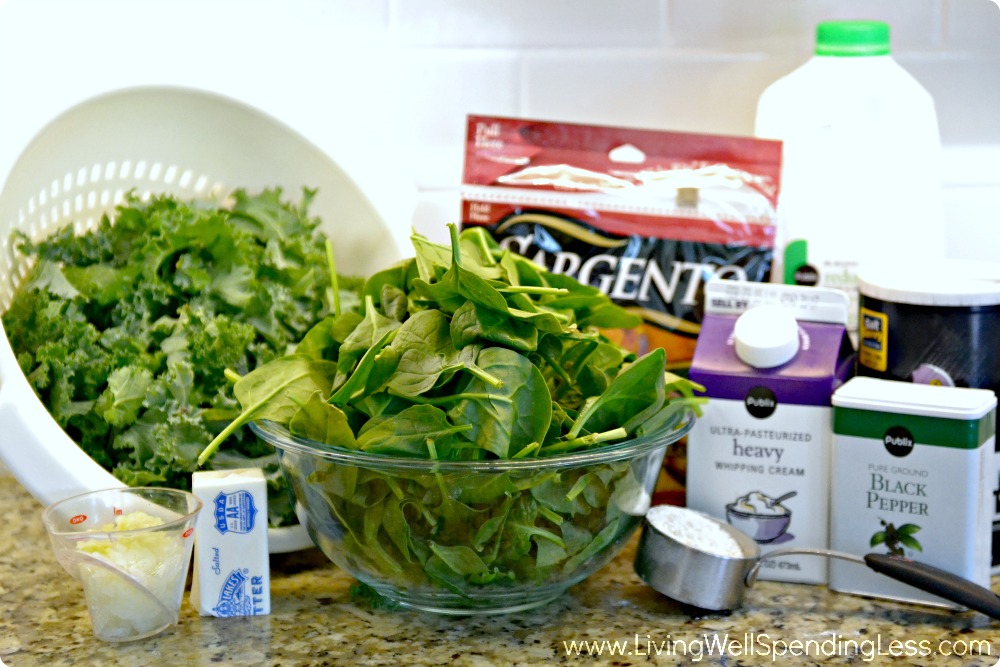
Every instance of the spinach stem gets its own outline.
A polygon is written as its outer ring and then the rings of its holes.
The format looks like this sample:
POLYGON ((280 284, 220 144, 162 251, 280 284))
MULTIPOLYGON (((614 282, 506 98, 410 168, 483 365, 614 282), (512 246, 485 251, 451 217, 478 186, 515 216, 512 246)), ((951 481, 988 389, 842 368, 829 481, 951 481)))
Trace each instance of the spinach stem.
POLYGON ((609 431, 597 433, 593 433, 557 443, 543 448, 544 454, 561 453, 574 449, 604 442, 621 439, 627 437, 628 433, 624 428, 620 427, 609 431))
POLYGON ((468 364, 463 367, 478 378, 497 389, 503 388, 504 383, 501 379, 497 378, 474 364, 468 364))
POLYGON ((592 473, 585 473, 579 477, 570 490, 566 494, 565 499, 570 502, 574 501, 579 494, 589 485, 593 477, 592 473))
POLYGON ((428 525, 435 529, 438 523, 438 518, 427 508, 422 504, 424 503, 416 503, 419 511, 428 525))
POLYGON ((203 466, 207 461, 217 450, 222 443, 239 428, 252 419, 252 412, 241 412, 241 414, 227 425, 205 448, 198 456, 197 463, 199 467, 203 466))
POLYGON ((547 507, 543 505, 539 504, 538 508, 539 514, 551 522, 556 525, 561 525, 564 521, 563 517, 547 507))
POLYGON ((334 315, 338 317, 341 313, 341 308, 339 288, 339 281, 336 269, 336 264, 333 251, 332 241, 328 238, 325 243, 326 253, 326 257, 330 274, 331 285, 332 289, 333 307, 334 315))
MULTIPOLYGON (((513 403, 510 397, 481 393, 466 392, 437 397, 411 396, 404 396, 410 401, 422 405, 429 405, 434 406, 445 405, 462 400, 480 400, 499 401, 507 403, 513 403)), ((464 430, 468 430, 474 426, 470 424, 459 425, 464 430), (469 429, 465 429, 466 425, 469 429)))
POLYGON ((457 225, 454 223, 448 223, 452 248, 452 261, 455 267, 461 268, 461 260, 459 236, 457 225))
POLYGON ((494 266, 498 263, 494 257, 489 246, 485 242, 484 237, 480 235, 476 235, 474 240, 480 248, 482 257, 489 262, 490 266, 494 266))
POLYGON ((392 492, 395 497, 400 500, 403 500, 405 496, 404 492, 397 481, 389 475, 384 475, 383 479, 392 492))
POLYGON ((225 368, 223 372, 224 377, 230 382, 234 384, 240 380, 242 376, 234 370, 229 368, 225 368))
POLYGON ((534 527, 530 527, 526 530, 531 536, 543 538, 561 547, 565 547, 565 541, 557 535, 545 529, 534 527))
POLYGON ((218 449, 223 442, 238 429, 253 419, 254 415, 270 401, 287 389, 289 385, 303 376, 292 377, 286 382, 280 384, 272 391, 252 405, 248 409, 244 409, 237 418, 232 421, 212 440, 198 456, 197 463, 199 467, 203 466, 207 461, 218 449))
POLYGON ((536 442, 532 442, 523 448, 511 457, 512 459, 523 458, 530 456, 538 451, 541 447, 540 443, 536 442))
POLYGON ((549 472, 514 482, 516 488, 520 491, 524 491, 543 484, 550 480, 555 480, 559 479, 560 474, 556 472, 549 472))
POLYGON ((516 293, 544 295, 563 295, 571 293, 568 289, 551 287, 523 285, 497 288, 498 292, 515 294, 516 293))
MULTIPOLYGON (((434 476, 440 491, 442 498, 442 503, 450 497, 448 490, 442 475, 439 471, 434 471, 434 476)), ((429 454, 431 460, 438 461, 439 459, 435 443, 433 438, 426 438, 426 444, 429 454)))
POLYGON ((573 381, 569 375, 563 367, 560 359, 546 350, 540 350, 540 355, 547 363, 549 367, 560 379, 565 384, 562 386, 567 387, 573 384, 573 381))

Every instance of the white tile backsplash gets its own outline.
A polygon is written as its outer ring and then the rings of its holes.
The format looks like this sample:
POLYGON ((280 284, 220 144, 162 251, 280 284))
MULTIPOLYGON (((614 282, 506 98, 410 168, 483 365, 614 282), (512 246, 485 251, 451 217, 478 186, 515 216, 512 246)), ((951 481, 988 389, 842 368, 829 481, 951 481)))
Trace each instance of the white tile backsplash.
POLYGON ((984 53, 1000 54, 1000 5, 994 0, 944 0, 945 13, 944 18, 944 42, 947 47, 984 53))
POLYGON ((946 147, 943 158, 944 190, 943 202, 948 256, 989 261, 1000 262, 1000 165, 1000 142, 995 144, 957 145, 946 147))
POLYGON ((663 1, 635 0, 615 2, 568 0, 504 0, 500 2, 457 2, 453 0, 391 0, 392 34, 394 41, 401 46, 470 48, 499 47, 521 48, 638 47, 660 46, 663 38, 664 5, 663 1))
POLYGON ((805 2, 798 0, 669 0, 668 25, 670 45, 696 47, 726 51, 764 50, 770 53, 793 53, 805 58, 811 53, 814 43, 815 25, 823 20, 862 19, 884 20, 891 25, 893 50, 925 49, 939 40, 941 5, 937 0, 816 0, 805 2))
MULTIPOLYGON (((900 57, 899 61, 934 96, 943 143, 947 145, 1000 144, 1000 55, 980 55, 966 51, 926 57, 900 57)), ((1000 29, 996 38, 1000 40, 1000 29)))
MULTIPOLYGON (((944 204, 946 214, 948 237, 947 256, 998 262, 998 251, 1000 216, 1000 185, 982 185, 980 186, 953 186, 946 189, 944 204)), ((1000 158, 1000 149, 996 152, 1000 158)))
POLYGON ((400 51, 391 79, 387 83, 393 92, 395 115, 392 131, 398 155, 391 156, 409 165, 409 172, 420 189, 455 187, 460 183, 464 142, 465 117, 469 114, 516 115, 520 109, 520 56, 511 50, 464 49, 459 52, 447 49, 408 49, 400 51))
POLYGON ((523 115, 545 119, 724 134, 752 134, 757 97, 766 85, 785 70, 776 71, 772 62, 759 54, 722 54, 674 50, 628 51, 536 52, 525 56, 523 115))
POLYGON ((449 232, 446 226, 450 223, 459 223, 461 208, 461 191, 457 188, 422 191, 419 203, 414 216, 413 230, 438 243, 449 243, 449 232))

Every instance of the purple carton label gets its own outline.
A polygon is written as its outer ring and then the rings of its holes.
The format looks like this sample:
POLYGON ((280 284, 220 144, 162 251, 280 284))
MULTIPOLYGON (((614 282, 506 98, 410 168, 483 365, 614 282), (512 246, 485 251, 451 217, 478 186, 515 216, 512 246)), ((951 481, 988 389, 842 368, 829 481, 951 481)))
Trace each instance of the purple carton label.
POLYGON ((744 401, 749 410, 767 410, 766 400, 787 404, 810 405, 829 405, 832 392, 850 376, 853 365, 853 349, 844 326, 836 324, 799 321, 799 350, 789 362, 775 368, 765 369, 754 368, 741 360, 737 354, 732 333, 738 316, 709 314, 705 317, 699 337, 690 372, 690 379, 704 386, 708 397, 744 401))

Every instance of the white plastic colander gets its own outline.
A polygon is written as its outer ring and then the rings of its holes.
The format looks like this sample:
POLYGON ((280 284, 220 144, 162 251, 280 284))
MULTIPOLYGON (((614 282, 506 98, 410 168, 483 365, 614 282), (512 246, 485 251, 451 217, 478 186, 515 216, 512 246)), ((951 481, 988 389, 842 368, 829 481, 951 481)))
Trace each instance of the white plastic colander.
MULTIPOLYGON (((73 221, 79 232, 95 226, 131 189, 142 195, 167 192, 177 196, 220 199, 239 186, 251 191, 279 185, 294 202, 304 186, 318 189, 309 212, 323 221, 322 230, 333 240, 339 272, 364 276, 399 259, 408 243, 415 196, 412 186, 387 173, 375 173, 369 164, 346 165, 333 159, 286 125, 240 102, 201 91, 168 86, 119 90, 81 103, 54 119, 31 141, 14 164, 0 194, 0 311, 6 310, 29 265, 14 249, 10 234, 18 229, 37 240, 73 221), (365 190, 348 170, 361 166, 368 168, 365 190)), ((17 479, 44 505, 87 491, 123 485, 82 451, 53 420, 19 368, 5 332, 0 341, 0 457, 17 479)), ((312 545, 304 529, 299 526, 269 531, 271 552, 295 551, 312 545)))

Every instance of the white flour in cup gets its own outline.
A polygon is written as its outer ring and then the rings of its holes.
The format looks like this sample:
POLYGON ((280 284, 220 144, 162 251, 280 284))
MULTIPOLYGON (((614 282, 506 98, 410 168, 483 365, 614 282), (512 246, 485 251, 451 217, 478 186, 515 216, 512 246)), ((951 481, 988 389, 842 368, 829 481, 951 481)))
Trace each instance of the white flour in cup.
POLYGON ((670 505, 659 505, 651 508, 646 514, 646 518, 655 529, 689 547, 714 555, 740 558, 746 557, 736 540, 724 529, 712 520, 694 511, 670 505))

